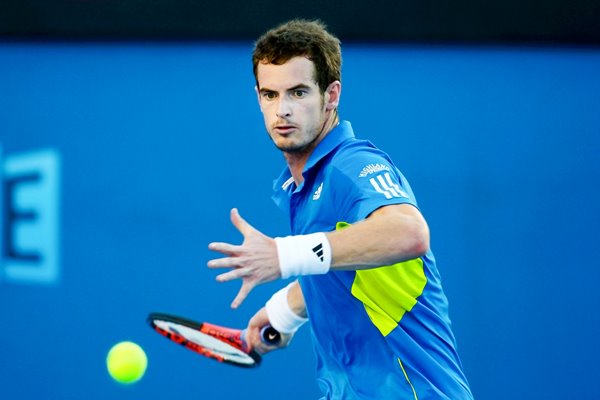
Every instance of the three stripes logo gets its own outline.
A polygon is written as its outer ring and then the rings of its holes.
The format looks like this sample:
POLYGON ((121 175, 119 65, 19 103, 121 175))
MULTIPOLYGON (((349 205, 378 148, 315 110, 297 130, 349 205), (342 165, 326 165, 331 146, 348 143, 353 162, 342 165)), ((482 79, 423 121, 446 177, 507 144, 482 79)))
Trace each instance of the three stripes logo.
POLYGON ((320 197, 322 192, 323 186, 323 182, 322 182, 317 189, 313 195, 312 199, 314 200, 318 200, 320 197))
POLYGON ((324 260, 324 254, 323 247, 322 243, 320 243, 311 250, 319 257, 319 258, 322 263, 324 260))
POLYGON ((389 172, 370 178, 369 180, 371 184, 377 192, 382 194, 387 198, 385 199, 390 199, 394 197, 399 198, 403 197, 408 198, 407 193, 403 191, 397 183, 393 182, 389 172))

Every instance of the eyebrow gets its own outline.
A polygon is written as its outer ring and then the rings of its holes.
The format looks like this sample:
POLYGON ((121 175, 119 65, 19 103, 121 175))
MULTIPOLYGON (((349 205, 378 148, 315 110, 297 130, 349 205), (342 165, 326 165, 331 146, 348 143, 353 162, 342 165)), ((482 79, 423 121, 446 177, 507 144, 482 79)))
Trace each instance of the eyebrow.
MULTIPOLYGON (((308 85, 304 84, 299 84, 285 90, 288 91, 288 92, 300 89, 308 89, 312 88, 308 85)), ((263 93, 264 92, 277 92, 274 90, 265 87, 259 89, 259 92, 263 93)))

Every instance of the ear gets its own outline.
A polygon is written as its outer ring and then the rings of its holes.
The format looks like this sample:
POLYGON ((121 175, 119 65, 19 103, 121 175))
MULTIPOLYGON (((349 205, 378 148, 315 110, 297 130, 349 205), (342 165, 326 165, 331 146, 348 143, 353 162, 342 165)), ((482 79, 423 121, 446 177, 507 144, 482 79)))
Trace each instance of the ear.
POLYGON ((261 113, 263 111, 262 108, 261 98, 260 93, 257 85, 256 87, 255 85, 254 89, 257 96, 257 99, 261 113))
POLYGON ((328 112, 337 108, 339 104, 341 93, 341 82, 337 80, 329 84, 325 92, 325 108, 328 112))
POLYGON ((258 86, 255 85, 254 88, 254 90, 257 96, 257 100, 258 100, 260 106, 260 95, 259 91, 258 86))

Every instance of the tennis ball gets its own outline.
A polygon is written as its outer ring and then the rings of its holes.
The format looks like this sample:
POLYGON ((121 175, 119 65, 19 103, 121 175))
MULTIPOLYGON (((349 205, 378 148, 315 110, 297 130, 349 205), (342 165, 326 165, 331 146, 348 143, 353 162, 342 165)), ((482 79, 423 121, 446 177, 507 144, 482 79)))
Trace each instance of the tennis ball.
POLYGON ((138 344, 128 341, 123 341, 113 346, 108 353, 106 361, 108 371, 112 378, 121 383, 126 384, 130 384, 135 382, 142 378, 147 368, 147 357, 144 351, 138 344))

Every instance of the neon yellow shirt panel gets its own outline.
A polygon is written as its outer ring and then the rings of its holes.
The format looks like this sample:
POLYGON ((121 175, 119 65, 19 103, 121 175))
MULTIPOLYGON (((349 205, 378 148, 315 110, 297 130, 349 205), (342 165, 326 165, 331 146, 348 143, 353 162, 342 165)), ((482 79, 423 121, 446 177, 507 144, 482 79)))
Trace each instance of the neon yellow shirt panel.
MULTIPOLYGON (((417 258, 392 265, 356 271, 356 275, 351 290, 352 295, 362 302, 368 315, 383 336, 387 336, 398 324, 406 312, 410 311, 417 302, 417 298, 422 294, 427 282, 422 259, 417 258)), ((335 229, 342 229, 350 225, 344 222, 338 222, 335 229)))

